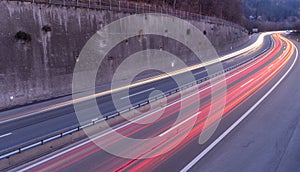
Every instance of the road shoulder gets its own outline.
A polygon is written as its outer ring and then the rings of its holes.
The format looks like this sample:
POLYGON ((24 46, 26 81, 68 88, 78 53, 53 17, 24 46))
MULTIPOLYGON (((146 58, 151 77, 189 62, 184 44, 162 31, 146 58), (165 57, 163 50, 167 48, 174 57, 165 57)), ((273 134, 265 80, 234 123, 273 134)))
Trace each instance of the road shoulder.
MULTIPOLYGON (((300 165, 300 154, 299 150, 300 132, 300 117, 299 113, 300 109, 300 104, 298 103, 300 95, 300 81, 298 75, 300 72, 300 65, 298 60, 296 65, 290 74, 274 92, 247 118, 231 133, 199 162, 190 171, 220 171, 224 172, 235 171, 258 171, 299 171, 300 165)), ((299 49, 299 44, 295 43, 297 46, 299 49)))

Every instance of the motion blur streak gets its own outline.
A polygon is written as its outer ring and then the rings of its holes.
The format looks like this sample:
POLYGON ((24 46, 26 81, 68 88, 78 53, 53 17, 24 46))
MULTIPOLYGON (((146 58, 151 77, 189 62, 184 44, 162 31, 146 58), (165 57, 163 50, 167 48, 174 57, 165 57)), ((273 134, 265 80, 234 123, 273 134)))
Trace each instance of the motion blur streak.
MULTIPOLYGON (((264 67, 260 72, 256 73, 254 77, 255 82, 250 85, 247 86, 248 89, 241 89, 237 88, 240 87, 242 83, 238 84, 228 92, 230 93, 228 96, 227 103, 228 101, 223 118, 230 114, 229 113, 229 112, 234 110, 240 104, 247 100, 251 95, 259 90, 264 85, 278 74, 278 73, 287 63, 292 56, 294 49, 290 43, 291 42, 287 42, 288 44, 288 51, 286 51, 278 58, 273 62, 275 66, 273 67, 277 69, 273 71, 269 70, 268 71, 269 66, 273 66, 270 64, 264 67)), ((148 159, 131 169, 130 170, 130 171, 143 170, 150 170, 155 167, 153 161, 155 160, 151 159, 148 159), (151 164, 150 168, 148 168, 149 164, 151 164)), ((190 135, 190 139, 194 139, 199 134, 199 130, 200 132, 204 130, 203 125, 203 121, 199 119, 197 124, 194 128, 190 135)), ((212 123, 217 119, 211 118, 212 119, 208 119, 210 123, 212 123)), ((208 112, 208 109, 202 111, 203 113, 208 112)), ((181 144, 181 146, 183 146, 188 143, 184 143, 186 144, 181 144)), ((157 165, 162 162, 156 162, 157 165)))
POLYGON ((70 105, 74 103, 76 103, 88 100, 93 99, 96 97, 99 97, 130 88, 136 87, 142 85, 156 81, 176 75, 204 67, 219 62, 233 58, 236 56, 243 54, 243 53, 252 52, 258 49, 262 46, 265 37, 271 34, 271 32, 267 32, 269 33, 264 33, 260 35, 256 42, 245 48, 230 54, 221 57, 215 60, 213 60, 196 65, 183 69, 175 71, 170 73, 157 76, 143 80, 141 80, 129 85, 126 85, 122 87, 111 90, 105 91, 92 95, 73 100, 66 101, 45 107, 44 107, 37 109, 16 114, 13 115, 8 118, 0 118, 0 124, 30 116, 40 113, 56 109, 70 105))
MULTIPOLYGON (((195 101, 191 95, 188 100, 188 106, 184 107, 180 107, 180 102, 175 103, 165 109, 164 114, 154 123, 143 125, 132 123, 123 128, 119 128, 117 131, 125 136, 135 138, 146 138, 157 137, 163 133, 168 138, 161 143, 162 144, 154 146, 151 152, 146 152, 154 158, 144 159, 126 159, 114 156, 107 153, 92 143, 85 144, 73 150, 68 151, 62 155, 52 158, 41 164, 34 164, 23 170, 36 171, 58 171, 62 170, 93 171, 150 171, 158 167, 172 157, 178 152, 189 145, 193 141, 197 140, 200 133, 205 130, 204 126, 205 122, 212 125, 217 119, 223 109, 215 109, 212 116, 208 117, 212 104, 217 105, 221 102, 210 102, 212 92, 209 87, 204 87, 205 84, 199 86, 200 91, 194 96, 201 96, 201 107, 194 107, 195 101), (178 146, 167 153, 160 156, 156 156, 165 149, 173 145, 177 144, 177 140, 181 139, 191 127, 192 129, 186 138, 178 146), (184 110, 186 118, 176 128, 172 127, 174 121, 177 117, 179 110, 184 110), (197 113, 198 117, 195 126, 188 125, 189 117, 197 113)), ((251 61, 239 68, 226 74, 227 90, 225 111, 222 117, 224 119, 230 116, 230 114, 261 90, 269 83, 276 78, 287 65, 293 56, 295 49, 292 43, 287 39, 276 33, 273 33, 274 47, 267 53, 251 61), (283 42, 286 42, 286 49, 283 48, 283 42)), ((98 139, 105 139, 106 147, 122 141, 109 134, 107 134, 95 139, 96 144, 98 139)), ((130 147, 124 148, 124 152, 129 154, 133 151, 141 149, 151 145, 133 145, 130 147)), ((216 96, 221 96, 225 88, 219 87, 216 96)), ((154 113, 146 118, 154 118, 161 113, 154 113)))

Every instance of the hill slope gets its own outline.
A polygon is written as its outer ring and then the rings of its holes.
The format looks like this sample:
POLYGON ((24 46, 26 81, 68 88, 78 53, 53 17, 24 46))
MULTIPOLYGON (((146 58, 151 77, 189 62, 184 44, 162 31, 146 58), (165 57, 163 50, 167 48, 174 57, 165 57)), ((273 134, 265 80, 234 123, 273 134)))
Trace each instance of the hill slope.
POLYGON ((298 0, 242 0, 243 8, 245 15, 245 16, 249 17, 252 16, 257 19, 258 16, 261 16, 259 20, 265 21, 280 22, 288 20, 288 21, 295 22, 295 21, 300 19, 300 15, 299 11, 300 5, 300 1, 298 0))
POLYGON ((293 29, 300 29, 300 0, 242 0, 243 10, 246 17, 250 20, 245 20, 244 26, 250 30, 254 27, 258 27, 260 31, 280 30, 293 29))
POLYGON ((220 18, 240 24, 242 20, 243 12, 242 7, 241 0, 230 0, 230 3, 228 3, 228 0, 130 0, 132 1, 143 2, 151 4, 164 5, 166 5, 174 7, 178 9, 191 12, 209 16, 220 18))

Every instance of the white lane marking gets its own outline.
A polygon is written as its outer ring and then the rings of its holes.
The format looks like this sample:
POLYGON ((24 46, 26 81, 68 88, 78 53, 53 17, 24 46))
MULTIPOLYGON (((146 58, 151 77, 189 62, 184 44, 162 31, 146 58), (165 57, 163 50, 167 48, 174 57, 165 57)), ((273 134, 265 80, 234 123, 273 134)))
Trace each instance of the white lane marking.
POLYGON ((273 63, 272 65, 267 68, 270 69, 275 65, 273 63))
POLYGON ((281 83, 286 77, 288 75, 295 65, 298 58, 298 49, 299 48, 295 47, 296 51, 296 57, 292 65, 284 75, 268 92, 255 104, 240 118, 231 126, 221 135, 210 145, 202 152, 195 158, 186 166, 179 172, 186 172, 189 170, 197 163, 209 152, 220 142, 233 130, 248 116, 274 91, 281 83))
MULTIPOLYGON (((77 100, 71 100, 54 105, 50 105, 50 107, 46 107, 45 109, 35 112, 30 113, 25 115, 9 119, 1 121, 0 120, 0 124, 31 116, 36 115, 43 112, 48 112, 48 111, 57 109, 75 103, 84 101, 89 99, 106 95, 112 92, 116 92, 124 89, 128 87, 141 85, 145 82, 140 81, 142 82, 138 83, 137 83, 130 86, 126 86, 118 88, 119 89, 105 91, 97 94, 84 97, 76 99, 77 100)), ((236 52, 231 53, 223 56, 218 59, 213 60, 208 62, 190 67, 188 68, 191 68, 190 71, 203 67, 211 65, 220 61, 224 61, 244 53, 251 50, 255 50, 262 45, 265 36, 270 35, 277 32, 268 32, 262 34, 258 36, 257 40, 252 44, 245 48, 236 52)), ((149 83, 155 81, 155 79, 151 78, 153 79, 149 79, 147 83, 149 83)), ((273 39, 272 36, 271 39, 273 39)))
POLYGON ((187 119, 178 124, 166 131, 159 135, 161 137, 165 135, 170 132, 176 128, 180 126, 186 122, 193 118, 201 113, 201 112, 202 111, 198 112, 187 119))
POLYGON ((6 137, 10 135, 12 135, 12 133, 6 133, 8 134, 4 134, 0 136, 0 138, 6 137))
POLYGON ((253 78, 241 86, 242 89, 244 87, 253 81, 255 80, 253 78))
POLYGON ((120 98, 121 100, 131 97, 141 94, 154 90, 156 88, 151 88, 140 92, 138 92, 134 94, 132 94, 128 96, 120 98))
POLYGON ((203 71, 199 72, 194 74, 195 75, 199 75, 206 72, 207 71, 203 71))
MULTIPOLYGON (((48 157, 30 165, 22 169, 20 172, 26 171, 28 170, 44 163, 60 156, 76 149, 87 144, 96 140, 109 134, 113 132, 112 130, 107 130, 103 132, 104 134, 97 136, 80 144, 74 146, 68 149, 58 153, 50 157, 48 157)), ((215 84, 198 91, 198 92, 195 93, 182 99, 176 101, 171 104, 148 114, 131 121, 131 123, 128 123, 116 128, 116 129, 113 130, 118 130, 123 128, 129 125, 145 118, 159 111, 165 109, 163 108, 169 107, 179 102, 180 101, 182 101, 202 92, 207 89, 224 81, 220 81, 216 83, 215 84)), ((232 75, 228 76, 225 80, 229 79, 241 73, 255 65, 264 59, 265 58, 261 58, 254 63, 232 75)), ((263 55, 263 57, 267 57, 271 52, 270 52, 265 55, 263 55)))

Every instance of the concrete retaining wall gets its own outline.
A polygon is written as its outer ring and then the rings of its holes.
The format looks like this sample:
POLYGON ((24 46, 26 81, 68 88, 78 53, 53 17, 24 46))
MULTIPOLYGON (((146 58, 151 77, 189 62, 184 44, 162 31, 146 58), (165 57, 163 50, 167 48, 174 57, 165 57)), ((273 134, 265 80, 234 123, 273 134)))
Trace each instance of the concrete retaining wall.
MULTIPOLYGON (((66 95, 71 94, 72 73, 79 54, 84 45, 93 34, 102 27, 107 24, 118 19, 129 15, 130 13, 104 10, 92 10, 84 8, 66 7, 53 5, 16 2, 5 2, 1 1, 0 4, 0 77, 0 110, 66 95)), ((162 37, 142 38, 137 37, 131 39, 115 48, 108 56, 108 60, 103 63, 102 73, 97 81, 97 85, 102 85, 109 82, 117 66, 126 56, 145 49, 153 48, 158 49, 162 48, 175 54, 181 57, 183 61, 190 65, 196 63, 191 52, 185 48, 177 48, 182 46, 176 42, 162 37)), ((216 48, 218 52, 222 52, 238 46, 244 43, 249 39, 246 30, 230 25, 204 21, 190 21, 196 26, 205 33, 209 39, 216 48)))

